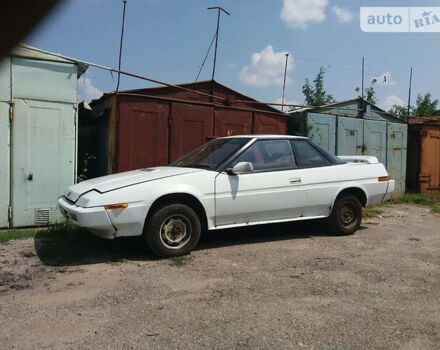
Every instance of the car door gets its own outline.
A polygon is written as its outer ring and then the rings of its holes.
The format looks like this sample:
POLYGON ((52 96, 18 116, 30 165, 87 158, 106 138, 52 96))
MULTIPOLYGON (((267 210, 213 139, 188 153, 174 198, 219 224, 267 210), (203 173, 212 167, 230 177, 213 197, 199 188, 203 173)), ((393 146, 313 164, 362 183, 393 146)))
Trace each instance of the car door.
POLYGON ((279 139, 275 140, 259 140, 254 143, 228 166, 229 169, 239 162, 251 162, 255 171, 237 175, 229 175, 225 172, 220 172, 216 178, 215 188, 216 226, 236 225, 245 223, 256 223, 293 218, 301 215, 301 211, 298 205, 302 200, 293 195, 298 182, 296 166, 291 145, 288 139, 279 139))
POLYGON ((295 189, 295 195, 302 201, 301 216, 306 217, 324 217, 330 214, 332 204, 340 187, 342 177, 346 176, 346 169, 341 162, 335 163, 336 158, 326 154, 323 150, 304 139, 296 139, 291 141, 294 151, 298 168, 296 170, 296 178, 301 179, 295 189))

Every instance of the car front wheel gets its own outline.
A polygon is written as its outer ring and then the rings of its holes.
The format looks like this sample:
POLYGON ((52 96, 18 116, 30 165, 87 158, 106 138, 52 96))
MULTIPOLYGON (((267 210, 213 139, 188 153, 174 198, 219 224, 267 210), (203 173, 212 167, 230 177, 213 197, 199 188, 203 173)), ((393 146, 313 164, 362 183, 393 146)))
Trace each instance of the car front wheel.
POLYGON ((197 244, 199 240, 201 232, 201 228, 200 219, 193 209, 188 206, 181 204, 172 204, 163 207, 156 211, 146 223, 144 230, 144 237, 149 248, 157 255, 161 257, 170 257, 188 254, 197 244))
POLYGON ((359 227, 361 223, 362 219, 362 207, 359 200, 354 196, 348 195, 337 199, 332 210, 332 212, 328 220, 329 228, 333 234, 340 235, 346 235, 353 234, 359 227))

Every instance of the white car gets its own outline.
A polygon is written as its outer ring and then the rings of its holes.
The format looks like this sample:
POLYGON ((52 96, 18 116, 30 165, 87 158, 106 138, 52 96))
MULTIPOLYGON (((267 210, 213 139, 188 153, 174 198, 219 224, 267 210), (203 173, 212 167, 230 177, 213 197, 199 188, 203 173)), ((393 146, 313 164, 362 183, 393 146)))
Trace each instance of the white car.
POLYGON ((153 252, 160 256, 165 257, 187 254, 197 245, 202 231, 242 226, 300 220, 328 218, 330 232, 337 234, 350 234, 356 231, 362 221, 362 207, 388 200, 396 184, 389 177, 385 167, 373 156, 334 157, 304 137, 272 135, 250 135, 218 138, 207 143, 168 166, 142 169, 96 178, 71 186, 58 200, 58 204, 64 215, 78 225, 87 228, 98 236, 111 239, 123 236, 142 236, 153 252))

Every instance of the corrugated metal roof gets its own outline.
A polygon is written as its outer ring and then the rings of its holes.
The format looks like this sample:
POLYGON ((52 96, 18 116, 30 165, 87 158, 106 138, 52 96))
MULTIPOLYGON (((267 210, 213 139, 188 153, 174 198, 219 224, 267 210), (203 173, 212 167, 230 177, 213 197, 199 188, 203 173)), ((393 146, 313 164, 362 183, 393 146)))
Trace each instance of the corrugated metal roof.
MULTIPOLYGON (((324 109, 331 109, 333 108, 341 110, 345 109, 348 111, 353 111, 353 108, 347 108, 341 107, 345 104, 352 102, 361 102, 363 98, 357 97, 359 98, 354 98, 341 101, 329 104, 318 106, 310 106, 298 109, 288 113, 290 115, 307 111, 316 111, 321 113, 325 113, 324 109)), ((401 123, 406 123, 395 115, 382 109, 371 103, 363 99, 363 102, 367 105, 369 105, 372 110, 388 119, 391 119, 396 122, 401 123)), ((361 111, 361 109, 358 110, 361 111)))
POLYGON ((417 117, 412 117, 408 118, 408 124, 412 124, 410 125, 416 124, 433 125, 440 126, 440 116, 432 116, 428 117, 416 116, 417 117))
MULTIPOLYGON (((167 92, 177 88, 182 87, 193 90, 195 92, 199 92, 205 90, 209 90, 212 83, 214 87, 219 87, 227 91, 232 95, 234 95, 237 102, 242 102, 264 106, 268 110, 278 114, 283 114, 281 111, 267 104, 262 103, 231 88, 214 80, 205 80, 201 81, 188 83, 176 84, 176 88, 165 86, 161 86, 141 89, 125 90, 121 90, 116 93, 122 94, 124 93, 149 94, 156 93, 160 96, 165 96, 167 92), (161 92, 165 92, 162 95, 161 92)), ((217 91, 213 91, 213 96, 217 96, 217 91)), ((106 94, 113 94, 117 92, 111 92, 106 94)), ((261 108, 256 107, 257 110, 261 108)))
POLYGON ((114 91, 106 93, 98 99, 91 102, 90 105, 94 110, 97 105, 101 105, 108 97, 114 95, 139 97, 143 97, 151 99, 166 100, 177 102, 185 102, 195 104, 205 104, 228 107, 235 109, 245 109, 251 111, 262 112, 286 116, 281 111, 238 92, 228 87, 213 80, 208 80, 204 81, 188 83, 171 86, 163 86, 140 89, 118 91, 114 91), (229 95, 234 98, 228 100, 229 95), (211 97, 215 98, 215 101, 212 101, 211 97), (184 91, 179 89, 184 87, 184 91))
POLYGON ((34 59, 39 60, 52 61, 57 62, 68 63, 72 63, 76 64, 78 68, 77 73, 78 77, 82 75, 89 67, 87 64, 82 61, 77 60, 73 58, 65 57, 60 57, 60 55, 39 49, 33 47, 26 44, 21 43, 12 51, 11 56, 16 57, 21 57, 34 59))

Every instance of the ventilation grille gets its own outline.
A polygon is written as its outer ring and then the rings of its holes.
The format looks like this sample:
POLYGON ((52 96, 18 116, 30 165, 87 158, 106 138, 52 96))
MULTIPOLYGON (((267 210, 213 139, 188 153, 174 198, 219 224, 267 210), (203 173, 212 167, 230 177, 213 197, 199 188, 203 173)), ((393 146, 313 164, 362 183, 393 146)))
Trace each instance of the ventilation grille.
POLYGON ((51 212, 50 208, 37 208, 36 211, 36 219, 35 223, 39 225, 46 225, 50 223, 50 217, 51 212))

